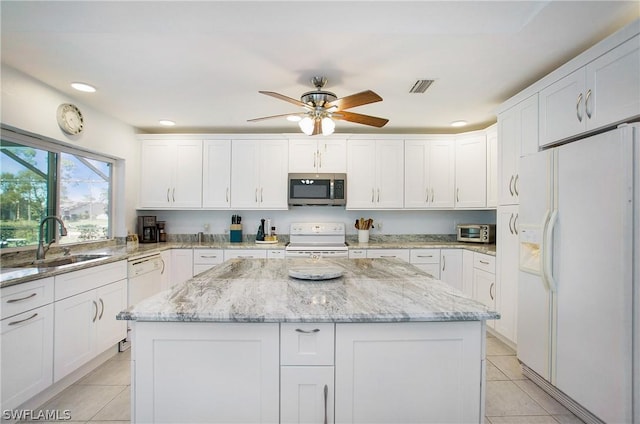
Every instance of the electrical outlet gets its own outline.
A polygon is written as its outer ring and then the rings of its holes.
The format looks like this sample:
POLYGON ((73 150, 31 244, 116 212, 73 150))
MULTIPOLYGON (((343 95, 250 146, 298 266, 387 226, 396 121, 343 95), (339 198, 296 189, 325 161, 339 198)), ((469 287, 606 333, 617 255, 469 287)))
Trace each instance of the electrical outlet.
POLYGON ((374 221, 374 227, 376 227, 380 233, 382 231, 383 225, 382 221, 374 221))
POLYGON ((206 223, 204 225, 204 232, 208 233, 210 229, 210 224, 206 223))

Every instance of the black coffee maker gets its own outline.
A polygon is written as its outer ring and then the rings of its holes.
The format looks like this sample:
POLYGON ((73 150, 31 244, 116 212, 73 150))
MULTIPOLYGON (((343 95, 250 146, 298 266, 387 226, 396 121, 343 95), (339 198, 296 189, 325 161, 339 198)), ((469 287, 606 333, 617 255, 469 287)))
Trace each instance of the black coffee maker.
POLYGON ((154 243, 158 242, 158 229, 157 225, 156 216, 138 216, 138 227, 139 243, 154 243))

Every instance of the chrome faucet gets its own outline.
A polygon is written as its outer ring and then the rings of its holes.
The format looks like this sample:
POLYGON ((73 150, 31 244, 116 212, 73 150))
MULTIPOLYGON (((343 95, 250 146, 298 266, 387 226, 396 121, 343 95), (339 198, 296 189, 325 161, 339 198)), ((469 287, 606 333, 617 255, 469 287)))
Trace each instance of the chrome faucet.
POLYGON ((59 217, 55 216, 47 216, 41 220, 39 227, 39 238, 38 245, 36 253, 36 260, 41 260, 45 259, 45 254, 49 249, 51 245, 55 240, 52 240, 45 249, 44 245, 43 234, 44 224, 47 220, 52 219, 58 221, 60 225, 60 236, 67 236, 67 230, 63 222, 59 217))

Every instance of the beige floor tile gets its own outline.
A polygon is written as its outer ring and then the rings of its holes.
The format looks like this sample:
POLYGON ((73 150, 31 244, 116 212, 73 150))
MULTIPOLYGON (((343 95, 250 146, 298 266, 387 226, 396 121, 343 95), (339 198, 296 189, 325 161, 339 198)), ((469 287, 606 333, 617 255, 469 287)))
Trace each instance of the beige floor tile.
POLYGON ((130 361, 111 360, 106 362, 96 369, 80 380, 77 384, 82 385, 109 385, 122 386, 131 384, 130 361))
POLYGON ((486 404, 485 415, 491 419, 496 416, 518 416, 541 415, 549 415, 546 411, 512 381, 487 381, 486 390, 486 404))
POLYGON ((60 394, 41 408, 43 410, 69 410, 71 413, 71 421, 86 421, 90 419, 110 402, 128 386, 104 386, 82 385, 74 384, 60 394))
POLYGON ((486 343, 486 356, 493 355, 514 355, 517 353, 513 349, 508 346, 495 337, 491 338, 487 338, 486 343))
POLYGON ((511 380, 522 380, 526 378, 522 372, 521 366, 516 356, 487 356, 487 360, 495 366, 511 380))
POLYGON ((128 349, 123 352, 120 352, 113 356, 110 360, 114 360, 129 361, 131 360, 131 349, 128 349))
POLYGON ((488 360, 486 362, 486 380, 488 381, 509 380, 509 378, 494 365, 488 360))
POLYGON ((552 417, 548 415, 543 415, 541 416, 518 416, 496 417, 489 417, 491 424, 558 424, 558 422, 552 417))
POLYGON ((131 395, 130 387, 126 387, 123 391, 110 402, 93 417, 91 421, 130 421, 131 395))
POLYGON ((530 380, 514 381, 518 386, 530 396, 550 414, 553 415, 572 415, 571 411, 570 411, 554 399, 543 390, 530 380))

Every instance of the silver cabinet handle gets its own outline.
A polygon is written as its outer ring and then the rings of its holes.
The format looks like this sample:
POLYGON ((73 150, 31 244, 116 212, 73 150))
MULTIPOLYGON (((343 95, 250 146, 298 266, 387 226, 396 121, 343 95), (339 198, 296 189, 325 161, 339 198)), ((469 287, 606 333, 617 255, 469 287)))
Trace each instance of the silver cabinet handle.
POLYGON ((217 258, 217 255, 201 255, 200 258, 217 258))
POLYGON ((229 202, 229 187, 227 187, 226 190, 226 202, 229 202))
POLYGON ((260 203, 263 203, 263 189, 261 186, 260 191, 260 203))
POLYGON ((255 191, 255 202, 258 203, 258 188, 256 188, 255 191))
POLYGON ((510 217, 509 225, 509 229, 511 234, 515 234, 514 233, 512 225, 513 219, 514 217, 513 212, 510 217))
POLYGON ((513 185, 514 177, 512 174, 511 177, 509 184, 509 190, 512 197, 514 194, 512 187, 513 185))
POLYGON ((327 410, 328 394, 328 387, 326 384, 324 387, 324 424, 328 424, 328 414, 327 410))
POLYGON ((489 262, 488 261, 480 260, 478 261, 481 263, 487 265, 489 265, 489 262))
POLYGON ((102 298, 99 299, 99 301, 101 306, 101 310, 98 319, 101 320, 103 316, 104 310, 104 302, 102 298))
POLYGON ((319 168, 322 168, 322 153, 320 152, 318 152, 318 156, 319 168))
POLYGON ((380 190, 378 187, 377 192, 377 201, 379 204, 380 200, 380 190))
POLYGON ((398 256, 394 255, 380 255, 380 258, 395 258, 398 256))
POLYGON ((95 308, 95 312, 94 316, 92 320, 92 322, 95 322, 97 318, 98 312, 98 307, 97 302, 93 301, 92 302, 95 308))
POLYGON ((307 334, 316 333, 320 331, 320 329, 316 328, 312 330, 305 330, 298 328, 296 328, 295 331, 301 333, 307 334))
POLYGON ((520 214, 516 214, 513 223, 514 232, 517 236, 519 233, 517 229, 517 222, 519 215, 520 214))
POLYGON ((592 113, 589 108, 589 102, 592 92, 592 91, 590 88, 587 92, 585 99, 585 112, 588 118, 591 119, 592 115, 592 113))
POLYGON ((375 190, 376 189, 372 188, 372 195, 371 200, 372 204, 374 202, 375 190))
POLYGON ((161 275, 164 274, 166 265, 164 259, 160 258, 162 265, 161 271, 161 275))
POLYGON ((170 190, 172 189, 168 188, 167 190, 166 199, 167 197, 167 202, 170 202, 170 190))
POLYGON ((432 187, 431 192, 431 202, 434 202, 434 190, 432 187))
POLYGON ((318 153, 316 152, 314 152, 313 157, 313 167, 316 168, 316 158, 318 153))
POLYGON ((459 202, 459 188, 456 188, 456 202, 459 202))
POLYGON ((14 303, 22 301, 27 300, 36 296, 37 296, 37 293, 31 293, 33 294, 20 298, 7 300, 6 304, 7 303, 14 303))
POLYGON ((446 265, 446 256, 442 256, 443 264, 442 271, 445 271, 446 265))
POLYGON ((493 291, 495 287, 495 283, 492 283, 490 287, 489 293, 492 300, 495 300, 494 293, 493 291))
POLYGON ((10 326, 16 325, 30 320, 38 316, 38 313, 34 313, 34 314, 27 318, 21 320, 10 322, 7 324, 10 326))
POLYGON ((417 257, 422 258, 431 258, 434 256, 432 255, 417 255, 417 257))
POLYGON ((519 192, 517 186, 519 178, 519 174, 516 174, 514 182, 514 191, 516 196, 519 196, 519 192))
POLYGON ((580 105, 584 94, 580 93, 577 99, 576 106, 576 112, 577 118, 581 123, 583 117, 580 110, 580 105))
POLYGON ((175 186, 172 191, 172 199, 175 204, 175 186))
POLYGON ((249 259, 255 257, 252 255, 238 255, 237 258, 247 258, 249 259))
POLYGON ((429 201, 429 188, 425 188, 425 192, 426 196, 425 203, 428 203, 429 201))

